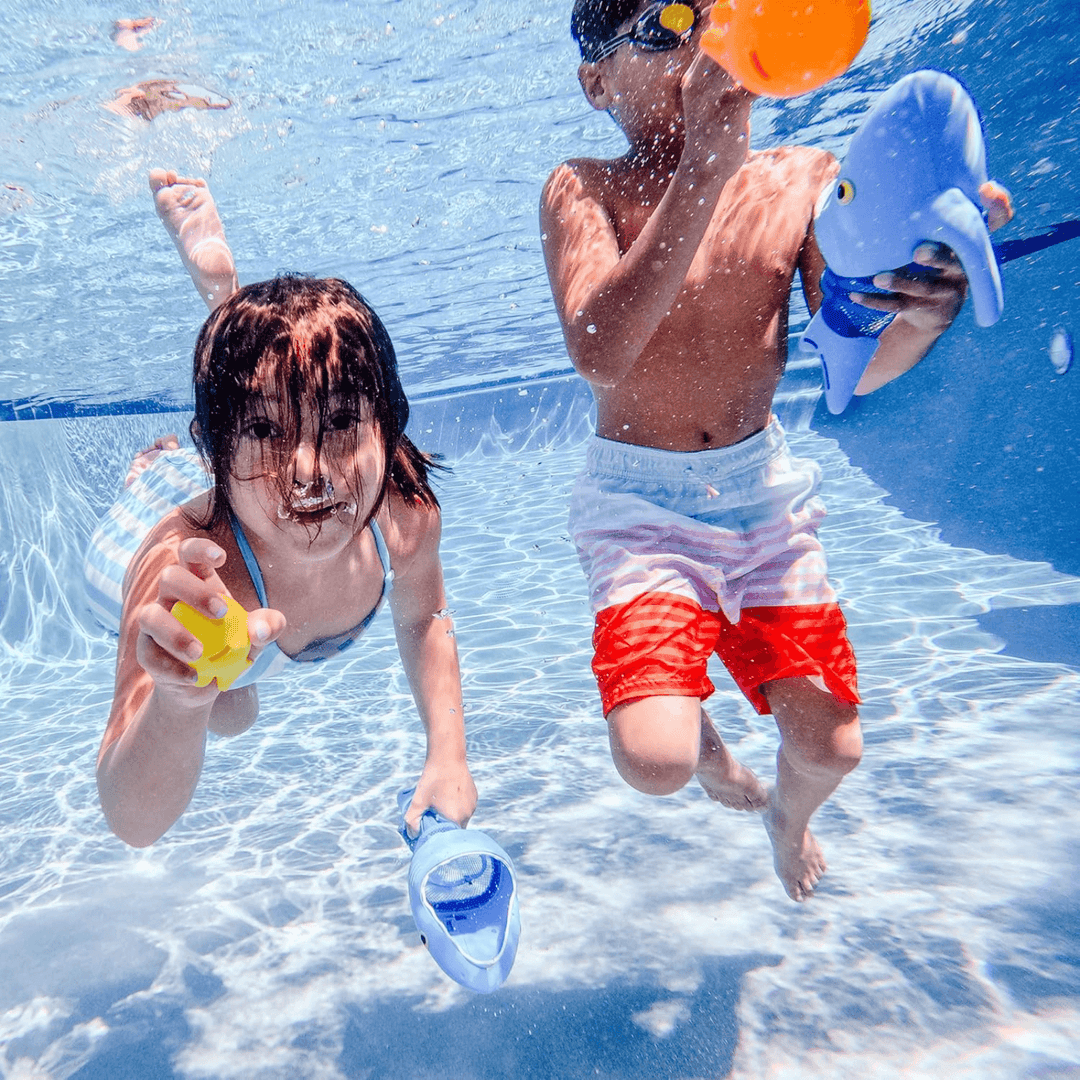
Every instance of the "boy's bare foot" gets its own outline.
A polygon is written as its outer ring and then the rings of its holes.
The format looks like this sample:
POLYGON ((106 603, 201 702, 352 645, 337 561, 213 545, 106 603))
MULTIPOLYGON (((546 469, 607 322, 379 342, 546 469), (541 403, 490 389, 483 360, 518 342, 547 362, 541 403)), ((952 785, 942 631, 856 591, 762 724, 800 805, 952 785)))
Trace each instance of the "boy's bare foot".
POLYGON ((804 828, 801 835, 789 835, 784 826, 780 812, 771 796, 770 803, 762 817, 773 848, 775 870, 789 897, 796 902, 802 902, 812 896, 816 885, 827 869, 823 851, 808 828, 804 828))
POLYGON ((124 488, 129 487, 138 476, 164 451, 179 449, 178 437, 172 433, 157 438, 152 445, 137 452, 134 457, 124 482, 124 488))
POLYGON ((175 244, 198 292, 212 312, 239 288, 234 262, 215 205, 204 179, 179 178, 175 172, 155 168, 148 176, 157 212, 175 244))
POLYGON ((753 772, 736 760, 723 743, 707 715, 702 711, 701 747, 696 777, 709 798, 735 810, 746 811, 762 811, 768 804, 768 792, 753 772))

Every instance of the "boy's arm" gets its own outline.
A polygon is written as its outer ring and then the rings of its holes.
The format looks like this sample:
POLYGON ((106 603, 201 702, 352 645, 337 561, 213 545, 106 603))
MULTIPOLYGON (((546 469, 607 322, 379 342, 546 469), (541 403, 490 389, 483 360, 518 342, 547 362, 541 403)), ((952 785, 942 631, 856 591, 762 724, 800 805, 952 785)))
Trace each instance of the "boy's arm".
MULTIPOLYGON (((898 315, 880 335, 878 347, 855 389, 857 395, 869 394, 911 369, 926 356, 938 339, 952 324, 963 305, 967 292, 967 279, 959 259, 946 245, 927 242, 916 249, 912 261, 939 270, 936 278, 915 277, 901 269, 875 275, 874 285, 891 291, 891 295, 851 294, 852 299, 875 310, 893 312, 898 315)), ((820 279, 826 265, 814 240, 812 227, 799 264, 809 310, 815 314, 821 303, 820 279)), ((996 182, 987 182, 980 190, 981 201, 988 213, 989 227, 992 232, 1007 223, 1014 216, 1009 193, 996 182)))
POLYGON ((966 298, 967 280, 960 262, 950 249, 944 245, 923 244, 914 253, 914 262, 939 269, 935 279, 915 278, 899 270, 875 275, 874 285, 891 290, 891 295, 852 294, 853 299, 876 310, 895 312, 897 316, 881 334, 878 347, 855 389, 857 395, 868 394, 908 371, 926 356, 941 335, 952 325, 966 298))
POLYGON ((746 159, 751 95, 730 83, 704 53, 697 54, 681 83, 687 135, 681 159, 660 201, 628 251, 621 254, 614 226, 596 189, 603 183, 594 175, 583 181, 585 170, 598 175, 603 165, 562 165, 552 173, 542 195, 540 221, 547 269, 570 356, 578 372, 595 385, 615 386, 632 367, 678 296, 725 184, 746 159))
POLYGON ((464 828, 476 808, 477 792, 467 765, 461 681, 453 624, 447 607, 439 550, 441 522, 438 510, 394 507, 395 525, 416 537, 415 548, 402 565, 397 566, 390 602, 400 656, 428 740, 424 769, 405 819, 413 832, 419 829, 419 818, 431 806, 464 828))

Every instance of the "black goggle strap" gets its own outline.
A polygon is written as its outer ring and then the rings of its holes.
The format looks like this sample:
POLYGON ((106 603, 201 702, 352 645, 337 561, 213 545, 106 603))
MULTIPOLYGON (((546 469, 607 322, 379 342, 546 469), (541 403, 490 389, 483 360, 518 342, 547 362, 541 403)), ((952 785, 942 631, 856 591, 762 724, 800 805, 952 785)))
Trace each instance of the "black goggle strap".
POLYGON ((685 40, 693 29, 696 21, 696 12, 688 4, 663 2, 652 5, 641 15, 629 31, 613 38, 597 47, 591 61, 597 62, 611 55, 625 42, 631 42, 648 51, 665 51, 675 48, 685 40), (683 26, 682 30, 673 28, 683 26))

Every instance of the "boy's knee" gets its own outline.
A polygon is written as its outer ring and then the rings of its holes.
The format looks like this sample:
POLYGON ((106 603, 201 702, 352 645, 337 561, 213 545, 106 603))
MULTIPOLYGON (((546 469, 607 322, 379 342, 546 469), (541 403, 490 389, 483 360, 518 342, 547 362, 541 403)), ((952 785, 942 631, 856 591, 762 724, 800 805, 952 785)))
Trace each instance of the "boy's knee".
POLYGON ((696 760, 691 764, 688 759, 674 760, 669 756, 662 757, 655 754, 636 754, 613 744, 612 753, 617 770, 628 784, 643 793, 655 795, 668 795, 680 790, 693 778, 696 767, 696 760))
POLYGON ((842 777, 856 768, 861 760, 863 744, 857 706, 816 687, 806 679, 798 678, 773 682, 762 688, 773 712, 782 736, 781 752, 788 763, 800 773, 823 777, 842 777))
POLYGON ((801 739, 785 738, 782 751, 789 762, 799 772, 824 776, 844 776, 853 771, 861 762, 863 746, 861 729, 856 713, 851 720, 813 738, 801 739))
POLYGON ((610 741, 613 760, 619 773, 632 787, 647 794, 662 795, 671 794, 685 786, 693 777, 697 768, 700 749, 700 710, 695 698, 696 716, 681 716, 654 716, 633 706, 617 708, 608 715, 610 741))

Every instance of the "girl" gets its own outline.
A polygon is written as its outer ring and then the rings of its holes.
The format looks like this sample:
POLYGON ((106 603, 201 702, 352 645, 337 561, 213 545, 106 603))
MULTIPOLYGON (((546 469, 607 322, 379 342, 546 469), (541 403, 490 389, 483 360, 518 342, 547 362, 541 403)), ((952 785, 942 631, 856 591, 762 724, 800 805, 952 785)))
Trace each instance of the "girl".
POLYGON ((466 761, 460 677, 439 559, 440 512, 428 480, 430 462, 403 433, 409 413, 389 336, 377 315, 354 289, 343 281, 284 277, 244 287, 218 304, 199 334, 194 357, 195 415, 190 430, 210 480, 190 452, 157 446, 95 536, 88 559, 88 592, 99 611, 108 608, 108 577, 123 560, 110 533, 139 536, 139 517, 159 516, 127 566, 123 581, 115 694, 98 761, 98 786, 105 817, 117 836, 136 847, 153 843, 177 820, 191 799, 201 770, 207 729, 228 736, 245 731, 258 716, 258 679, 336 656, 362 634, 385 599, 390 602, 400 654, 427 736, 427 760, 406 820, 414 831, 428 806, 464 826, 475 808, 476 792, 466 761), (177 599, 214 619, 223 615, 226 595, 246 608, 253 664, 223 693, 215 680, 200 688, 189 662, 202 655, 202 644, 170 613, 177 599))

